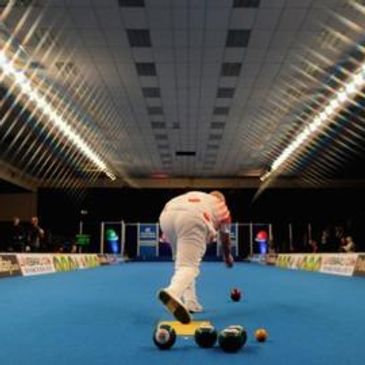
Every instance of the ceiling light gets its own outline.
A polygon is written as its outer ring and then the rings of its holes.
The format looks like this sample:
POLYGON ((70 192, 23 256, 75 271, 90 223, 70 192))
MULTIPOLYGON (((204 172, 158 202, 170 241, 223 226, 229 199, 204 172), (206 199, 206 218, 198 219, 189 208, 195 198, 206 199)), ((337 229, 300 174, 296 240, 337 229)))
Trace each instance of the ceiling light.
POLYGON ((338 98, 340 102, 344 102, 347 101, 348 97, 347 93, 346 91, 342 89, 342 90, 340 93, 339 91, 338 98))
POLYGON ((98 154, 94 152, 84 139, 60 116, 57 113, 47 101, 44 96, 40 94, 37 90, 32 87, 26 75, 14 67, 12 63, 7 57, 4 51, 0 50, 0 69, 5 75, 13 78, 16 85, 22 93, 26 95, 29 99, 33 101, 38 109, 49 118, 50 122, 57 126, 60 131, 89 159, 102 171, 110 178, 113 180, 116 178, 98 154))
POLYGON ((261 178, 262 181, 268 178, 274 170, 275 171, 286 160, 291 156, 293 152, 301 146, 319 127, 319 126, 325 122, 329 122, 331 117, 339 108, 343 108, 348 101, 349 97, 353 97, 361 88, 365 86, 365 62, 353 75, 345 86, 338 91, 319 114, 315 116, 313 120, 305 129, 300 132, 293 142, 289 144, 272 164, 270 171, 265 173, 261 178))
POLYGON ((347 85, 346 87, 346 91, 348 95, 350 95, 356 92, 357 92, 357 87, 356 89, 355 85, 353 81, 352 83, 347 85))

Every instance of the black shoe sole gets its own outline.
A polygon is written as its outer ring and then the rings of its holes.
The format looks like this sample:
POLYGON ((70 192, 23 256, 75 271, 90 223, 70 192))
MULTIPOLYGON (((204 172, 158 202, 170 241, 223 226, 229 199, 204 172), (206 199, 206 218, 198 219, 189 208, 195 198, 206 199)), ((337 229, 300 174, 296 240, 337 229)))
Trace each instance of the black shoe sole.
POLYGON ((189 324, 191 321, 191 317, 188 311, 167 292, 165 290, 161 290, 158 296, 160 300, 174 317, 180 322, 184 324, 189 324))

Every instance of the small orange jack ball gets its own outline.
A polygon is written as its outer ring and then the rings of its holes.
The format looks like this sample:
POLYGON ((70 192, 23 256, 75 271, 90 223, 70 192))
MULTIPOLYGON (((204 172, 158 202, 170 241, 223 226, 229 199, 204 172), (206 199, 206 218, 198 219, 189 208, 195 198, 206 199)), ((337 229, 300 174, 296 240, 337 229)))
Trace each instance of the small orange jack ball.
POLYGON ((257 341, 262 342, 266 341, 266 340, 268 336, 268 334, 266 330, 262 328, 255 330, 255 336, 257 341))

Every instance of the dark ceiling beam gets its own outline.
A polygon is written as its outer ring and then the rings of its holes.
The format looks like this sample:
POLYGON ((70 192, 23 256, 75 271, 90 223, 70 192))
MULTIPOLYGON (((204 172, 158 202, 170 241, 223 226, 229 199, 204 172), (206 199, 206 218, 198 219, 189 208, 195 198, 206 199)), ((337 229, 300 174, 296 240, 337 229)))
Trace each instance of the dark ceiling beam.
POLYGON ((10 183, 30 191, 36 191, 38 185, 36 180, 26 175, 16 168, 10 165, 5 162, 0 160, 0 179, 2 179, 10 183))
MULTIPOLYGON (((124 188, 128 187, 139 188, 160 188, 207 189, 238 189, 245 188, 258 189, 262 183, 258 178, 248 177, 246 178, 214 178, 210 179, 206 178, 161 178, 157 179, 147 178, 133 178, 133 186, 122 180, 109 181, 105 179, 92 182, 86 185, 85 183, 81 186, 93 188, 124 188)), ((338 188, 365 188, 365 179, 353 180, 337 179, 329 180, 320 184, 320 185, 296 178, 277 178, 270 186, 270 188, 281 188, 285 189, 298 188, 315 188, 319 189, 338 188)), ((44 183, 39 187, 46 187, 58 188, 54 182, 51 184, 44 183)))

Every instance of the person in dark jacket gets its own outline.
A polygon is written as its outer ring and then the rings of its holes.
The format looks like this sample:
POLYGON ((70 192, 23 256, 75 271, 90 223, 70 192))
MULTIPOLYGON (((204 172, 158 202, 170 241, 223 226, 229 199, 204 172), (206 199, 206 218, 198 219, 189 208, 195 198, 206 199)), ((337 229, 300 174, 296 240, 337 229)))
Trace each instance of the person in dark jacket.
POLYGON ((24 227, 21 223, 19 218, 18 217, 14 217, 13 224, 11 232, 11 245, 12 251, 19 252, 24 252, 26 243, 26 232, 24 227))
POLYGON ((39 225, 39 221, 38 217, 35 216, 31 218, 31 225, 28 232, 28 245, 30 249, 30 251, 35 252, 41 252, 42 248, 42 244, 45 236, 45 231, 39 225))

